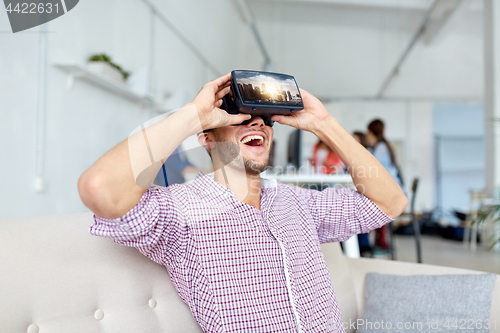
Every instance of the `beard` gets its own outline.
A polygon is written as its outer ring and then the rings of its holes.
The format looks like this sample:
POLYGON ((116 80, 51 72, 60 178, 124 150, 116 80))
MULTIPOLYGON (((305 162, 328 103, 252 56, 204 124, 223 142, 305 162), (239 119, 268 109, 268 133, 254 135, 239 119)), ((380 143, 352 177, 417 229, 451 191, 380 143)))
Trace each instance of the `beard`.
POLYGON ((259 163, 255 161, 249 159, 243 158, 244 165, 246 173, 249 174, 253 175, 257 175, 263 172, 268 169, 269 165, 269 157, 263 162, 259 163))
POLYGON ((219 135, 215 128, 213 133, 216 143, 217 154, 224 166, 225 165, 229 165, 232 163, 236 163, 236 165, 243 165, 247 174, 254 175, 258 175, 269 168, 269 153, 265 162, 257 162, 253 160, 243 157, 238 143, 225 141, 223 137, 219 135))

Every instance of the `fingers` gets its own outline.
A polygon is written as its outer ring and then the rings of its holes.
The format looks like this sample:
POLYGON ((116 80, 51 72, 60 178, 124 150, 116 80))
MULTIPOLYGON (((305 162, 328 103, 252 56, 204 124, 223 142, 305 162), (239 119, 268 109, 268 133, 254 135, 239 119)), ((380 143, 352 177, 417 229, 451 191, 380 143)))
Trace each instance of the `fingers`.
POLYGON ((214 93, 215 95, 215 100, 217 100, 221 98, 226 95, 229 91, 231 82, 230 81, 230 73, 229 75, 229 81, 221 81, 220 79, 224 78, 225 76, 215 80, 207 83, 202 89, 203 90, 204 90, 208 93, 214 93))
POLYGON ((229 73, 216 79, 211 82, 216 85, 218 87, 222 86, 227 83, 227 82, 231 80, 231 73, 229 73))
POLYGON ((301 96, 304 97, 302 96, 306 96, 306 98, 312 96, 313 96, 313 95, 304 89, 300 88, 299 88, 301 96))
POLYGON ((219 87, 218 86, 218 91, 222 90, 228 87, 231 87, 231 82, 229 82, 231 81, 227 82, 223 85, 219 87))
POLYGON ((298 128, 297 120, 295 116, 296 115, 287 115, 289 116, 281 115, 275 115, 271 117, 271 121, 272 120, 279 123, 279 124, 291 126, 297 128, 298 128))
POLYGON ((304 101, 304 99, 308 100, 310 98, 311 94, 305 90, 301 88, 299 88, 301 96, 304 101))
POLYGON ((203 91, 213 93, 217 93, 221 88, 226 86, 226 85, 230 84, 230 82, 231 76, 229 72, 228 74, 205 84, 198 94, 199 94, 203 91))
POLYGON ((206 83, 200 91, 195 98, 196 102, 207 107, 214 105, 220 99, 230 91, 230 82, 231 76, 229 72, 228 74, 210 82, 206 83))
POLYGON ((316 97, 310 93, 305 90, 301 88, 299 88, 300 90, 301 96, 304 102, 308 104, 314 103, 318 103, 322 104, 320 100, 316 97))
POLYGON ((218 100, 222 99, 225 95, 229 93, 231 88, 230 86, 226 86, 218 92, 216 93, 215 98, 217 100, 218 100))
MULTIPOLYGON (((243 122, 252 118, 252 116, 248 114, 243 114, 239 113, 241 114, 233 115, 228 114, 229 118, 229 123, 228 125, 240 124, 243 122)), ((224 110, 223 112, 225 112, 224 110)))

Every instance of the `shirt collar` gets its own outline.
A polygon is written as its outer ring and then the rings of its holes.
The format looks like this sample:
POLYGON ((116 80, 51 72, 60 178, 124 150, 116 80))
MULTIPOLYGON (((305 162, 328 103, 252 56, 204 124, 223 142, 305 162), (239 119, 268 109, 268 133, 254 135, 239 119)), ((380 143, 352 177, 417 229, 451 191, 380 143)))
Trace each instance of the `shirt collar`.
MULTIPOLYGON (((219 185, 225 189, 228 189, 219 183, 214 180, 214 173, 206 174, 200 171, 194 181, 194 183, 196 183, 198 179, 204 183, 208 181, 207 177, 208 178, 219 185)), ((261 178, 261 187, 264 188, 273 188, 277 187, 277 182, 275 179, 271 179, 261 178)), ((207 185, 209 184, 204 184, 207 185)))
POLYGON ((276 179, 271 179, 261 178, 261 186, 263 189, 272 188, 277 188, 277 183, 276 179))
MULTIPOLYGON (((216 201, 220 202, 229 200, 230 201, 234 200, 235 196, 233 192, 225 186, 214 180, 214 173, 207 174, 202 173, 204 172, 199 172, 197 176, 194 180, 192 184, 198 193, 199 197, 207 200, 208 201, 216 201)), ((261 178, 261 189, 277 189, 277 181, 274 179, 269 179, 261 178)))

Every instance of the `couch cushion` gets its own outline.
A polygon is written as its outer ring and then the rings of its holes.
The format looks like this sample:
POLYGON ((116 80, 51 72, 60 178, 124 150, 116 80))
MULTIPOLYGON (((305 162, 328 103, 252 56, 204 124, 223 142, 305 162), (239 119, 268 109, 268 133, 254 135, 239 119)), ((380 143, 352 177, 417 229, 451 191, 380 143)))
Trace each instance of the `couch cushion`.
POLYGON ((462 328, 476 332, 488 332, 484 325, 489 323, 492 295, 495 282, 496 274, 449 275, 415 275, 407 276, 373 273, 366 273, 364 308, 361 319, 358 323, 358 332, 388 331, 391 325, 390 332, 443 332, 452 330, 458 331, 462 328))

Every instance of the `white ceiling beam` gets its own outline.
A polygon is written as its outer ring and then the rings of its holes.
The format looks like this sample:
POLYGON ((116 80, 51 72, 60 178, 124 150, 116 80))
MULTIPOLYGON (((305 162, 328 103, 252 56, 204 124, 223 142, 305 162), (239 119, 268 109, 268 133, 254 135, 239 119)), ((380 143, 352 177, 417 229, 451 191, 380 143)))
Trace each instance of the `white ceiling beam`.
POLYGON ((425 44, 429 44, 436 36, 442 29, 449 20, 453 13, 456 12, 459 7, 463 2, 463 0, 442 0, 430 16, 430 21, 425 32, 422 36, 422 40, 425 44))
POLYGON ((243 22, 249 26, 263 56, 265 61, 264 66, 264 70, 269 71, 272 67, 272 61, 263 41, 260 33, 258 29, 256 24, 254 15, 247 0, 233 0, 234 5, 238 11, 243 22))
POLYGON ((410 53, 417 42, 422 36, 426 31, 429 24, 432 16, 434 12, 444 0, 433 0, 432 5, 428 9, 420 26, 410 41, 407 47, 392 70, 382 84, 377 95, 378 98, 382 98, 385 92, 395 76, 399 75, 400 69, 402 65, 410 53))
POLYGON ((314 4, 345 5, 350 6, 373 7, 378 7, 390 9, 406 9, 421 10, 425 11, 432 4, 432 0, 250 0, 251 2, 268 3, 274 3, 278 2, 282 3, 299 4, 314 4))
POLYGON ((238 11, 242 20, 245 24, 251 24, 255 22, 255 19, 251 9, 249 6, 248 2, 245 0, 233 0, 233 3, 238 11))

